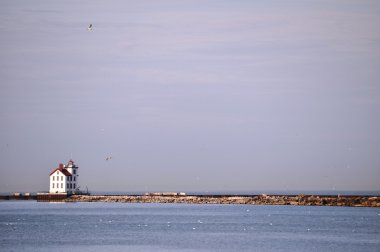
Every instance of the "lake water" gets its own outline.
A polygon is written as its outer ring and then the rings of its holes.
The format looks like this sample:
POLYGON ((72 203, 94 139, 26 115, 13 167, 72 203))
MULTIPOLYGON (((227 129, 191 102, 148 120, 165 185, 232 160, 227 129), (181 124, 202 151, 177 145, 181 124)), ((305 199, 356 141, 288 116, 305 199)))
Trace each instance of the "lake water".
POLYGON ((0 206, 0 251, 148 251, 160 252, 167 251, 276 251, 380 251, 380 208, 320 207, 295 206, 217 205, 163 204, 99 203, 38 203, 34 201, 1 201, 0 206))

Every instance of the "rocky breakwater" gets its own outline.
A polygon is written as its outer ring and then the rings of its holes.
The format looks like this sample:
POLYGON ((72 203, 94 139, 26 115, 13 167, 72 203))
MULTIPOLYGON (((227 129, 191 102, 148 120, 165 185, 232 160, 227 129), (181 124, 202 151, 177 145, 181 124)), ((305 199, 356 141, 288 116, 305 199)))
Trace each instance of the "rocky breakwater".
POLYGON ((339 206, 362 207, 380 207, 380 197, 374 196, 320 196, 304 195, 265 195, 243 196, 222 196, 216 195, 212 196, 206 195, 198 196, 151 196, 147 195, 139 196, 116 196, 108 195, 104 196, 74 195, 64 200, 66 202, 113 202, 136 203, 176 203, 199 204, 246 204, 269 205, 294 205, 317 206, 339 206))

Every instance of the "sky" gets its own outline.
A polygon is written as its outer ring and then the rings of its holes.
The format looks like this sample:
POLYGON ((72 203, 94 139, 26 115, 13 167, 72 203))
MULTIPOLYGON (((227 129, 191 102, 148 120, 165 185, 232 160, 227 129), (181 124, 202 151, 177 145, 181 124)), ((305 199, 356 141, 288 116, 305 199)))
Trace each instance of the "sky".
POLYGON ((221 0, 163 1, 100 1, 0 0, 0 192, 30 191, 48 191, 50 172, 61 163, 66 163, 72 158, 79 167, 79 185, 94 191, 194 191, 323 190, 380 190, 380 2, 376 0, 266 1, 225 1, 221 0), (93 31, 86 30, 93 23, 93 31))

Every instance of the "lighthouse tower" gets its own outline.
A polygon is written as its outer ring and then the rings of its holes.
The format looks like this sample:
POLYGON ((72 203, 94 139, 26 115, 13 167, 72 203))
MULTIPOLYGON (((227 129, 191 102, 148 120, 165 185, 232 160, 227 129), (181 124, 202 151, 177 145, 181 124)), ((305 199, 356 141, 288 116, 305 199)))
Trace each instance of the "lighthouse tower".
POLYGON ((71 158, 66 166, 63 167, 72 175, 68 177, 67 185, 68 183, 69 189, 68 187, 68 192, 73 192, 79 190, 78 181, 78 169, 79 167, 75 165, 74 161, 71 158))

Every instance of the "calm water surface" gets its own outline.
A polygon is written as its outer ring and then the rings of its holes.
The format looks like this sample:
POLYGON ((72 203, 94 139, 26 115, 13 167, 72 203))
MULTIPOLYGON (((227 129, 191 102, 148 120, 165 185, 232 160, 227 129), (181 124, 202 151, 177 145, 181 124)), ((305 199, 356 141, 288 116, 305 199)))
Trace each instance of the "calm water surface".
POLYGON ((231 205, 148 204, 104 203, 38 203, 34 201, 1 201, 0 206, 0 251, 156 251, 322 251, 380 251, 380 208, 323 207, 279 206, 231 205))

